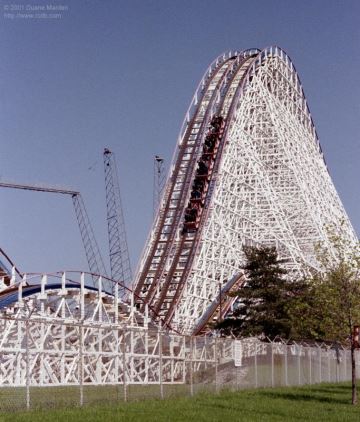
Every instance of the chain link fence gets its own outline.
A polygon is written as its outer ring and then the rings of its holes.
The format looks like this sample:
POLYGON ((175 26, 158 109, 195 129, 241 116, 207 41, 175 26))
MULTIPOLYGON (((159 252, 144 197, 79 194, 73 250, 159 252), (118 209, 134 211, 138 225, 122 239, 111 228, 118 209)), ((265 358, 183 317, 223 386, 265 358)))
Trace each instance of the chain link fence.
MULTIPOLYGON (((191 396, 204 391, 216 393, 222 389, 236 390, 246 388, 289 386, 329 382, 347 381, 351 379, 350 351, 338 345, 287 343, 283 341, 262 342, 255 338, 237 339, 210 337, 193 337, 165 332, 158 328, 118 325, 101 322, 82 322, 64 319, 44 318, 25 319, 1 316, 0 321, 0 412, 27 409, 78 406, 180 396, 191 396)), ((358 351, 355 362, 359 364, 358 351)))

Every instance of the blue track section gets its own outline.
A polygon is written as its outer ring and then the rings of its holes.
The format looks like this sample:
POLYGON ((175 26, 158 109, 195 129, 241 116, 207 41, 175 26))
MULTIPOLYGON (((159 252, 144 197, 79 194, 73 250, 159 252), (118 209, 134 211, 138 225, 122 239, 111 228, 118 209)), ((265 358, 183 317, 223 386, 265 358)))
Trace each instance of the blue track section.
POLYGON ((8 267, 4 264, 4 263, 0 258, 0 270, 1 268, 4 272, 5 273, 9 276, 11 276, 11 272, 8 267))
MULTIPOLYGON (((10 288, 3 292, 0 296, 0 309, 8 307, 12 305, 18 301, 18 286, 10 288)), ((22 292, 22 298, 27 297, 41 292, 41 284, 36 285, 24 286, 22 292)), ((62 287, 61 283, 54 283, 45 286, 45 290, 60 290, 62 287)), ((80 284, 70 283, 66 283, 65 286, 68 290, 69 288, 76 289, 80 289, 80 284)), ((97 288, 90 286, 85 286, 86 289, 89 290, 97 291, 97 288)))

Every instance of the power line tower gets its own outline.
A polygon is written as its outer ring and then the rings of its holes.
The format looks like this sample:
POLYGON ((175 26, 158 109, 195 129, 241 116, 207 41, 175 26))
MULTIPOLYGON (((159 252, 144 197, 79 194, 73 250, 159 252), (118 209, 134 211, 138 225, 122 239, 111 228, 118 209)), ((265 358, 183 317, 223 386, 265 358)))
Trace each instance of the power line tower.
MULTIPOLYGON (((122 205, 116 163, 114 153, 105 147, 103 155, 104 161, 105 181, 107 216, 110 260, 111 278, 124 284, 125 286, 130 287, 132 280, 132 273, 128 249, 122 205)), ((126 294, 125 289, 120 289, 120 293, 124 298, 126 294)))
POLYGON ((165 168, 164 159, 157 155, 155 155, 154 159, 153 182, 153 217, 155 217, 156 212, 158 208, 162 195, 165 184, 165 168))

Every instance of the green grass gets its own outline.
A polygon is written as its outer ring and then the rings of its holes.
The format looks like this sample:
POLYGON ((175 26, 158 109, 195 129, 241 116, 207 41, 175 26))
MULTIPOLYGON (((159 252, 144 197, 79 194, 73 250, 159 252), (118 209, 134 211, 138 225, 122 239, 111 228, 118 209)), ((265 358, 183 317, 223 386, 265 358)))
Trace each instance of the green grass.
POLYGON ((244 390, 236 392, 224 391, 219 394, 202 393, 192 398, 174 398, 163 400, 154 399, 135 402, 104 405, 93 405, 82 408, 75 407, 52 410, 47 409, 27 412, 3 414, 0 415, 0 422, 33 421, 75 421, 82 420, 86 422, 101 421, 157 421, 205 421, 302 421, 360 421, 360 406, 351 406, 351 386, 347 383, 340 384, 321 384, 303 387, 294 387, 270 389, 244 390))

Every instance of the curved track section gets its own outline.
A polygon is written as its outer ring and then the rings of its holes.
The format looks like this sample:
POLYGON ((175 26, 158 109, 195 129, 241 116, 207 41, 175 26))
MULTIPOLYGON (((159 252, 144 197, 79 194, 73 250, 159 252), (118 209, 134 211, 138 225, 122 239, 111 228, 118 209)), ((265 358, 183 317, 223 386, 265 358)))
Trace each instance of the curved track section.
MULTIPOLYGON (((142 324, 146 323, 157 328, 159 320, 164 328, 170 328, 156 313, 154 309, 144 304, 145 312, 140 313, 135 306, 134 299, 134 293, 124 285, 105 276, 100 276, 89 272, 70 271, 45 274, 26 274, 18 276, 14 275, 9 279, 10 285, 3 284, 0 294, 0 314, 15 317, 32 318, 36 317, 61 318, 71 318, 75 320, 87 321, 88 320, 113 324, 142 324), (125 290, 129 298, 126 302, 120 294, 125 290), (149 316, 148 309, 152 310, 150 315, 156 315, 156 321, 149 316), (111 285, 112 294, 103 288, 111 285), (94 279, 96 284, 94 288, 94 279)), ((143 301, 138 296, 137 301, 143 301)))
POLYGON ((184 382, 184 339, 176 333, 162 334, 162 326, 148 319, 147 305, 143 314, 135 309, 132 294, 129 303, 122 301, 119 295, 126 287, 103 277, 97 277, 97 288, 93 287, 94 274, 70 271, 65 273, 31 275, 27 274, 20 279, 11 278, 11 285, 0 291, 0 338, 1 350, 0 373, 0 386, 23 386, 45 386, 139 384, 161 383, 159 373, 163 375, 162 381, 173 382, 184 382), (114 284, 113 295, 103 291, 102 286, 110 282, 114 284))
MULTIPOLYGON (((2 315, 27 318, 41 317, 54 318, 71 318, 83 321, 87 320, 108 322, 117 324, 121 318, 128 319, 135 310, 131 311, 131 304, 123 302, 120 298, 119 291, 123 286, 105 277, 99 277, 94 274, 74 271, 49 274, 26 274, 21 277, 13 278, 9 286, 5 286, 0 292, 0 311, 2 315), (103 290, 103 286, 108 283, 113 283, 115 294, 109 294, 103 290), (93 281, 96 276, 97 287, 94 287, 93 281)), ((144 316, 137 313, 141 321, 144 316)))
POLYGON ((238 273, 243 261, 242 247, 247 244, 275 245, 281 257, 287 259, 288 270, 296 274, 318 266, 313 248, 321 240, 332 251, 325 226, 332 224, 353 242, 357 239, 330 178, 300 81, 292 62, 280 47, 271 47, 263 50, 254 49, 219 57, 209 68, 196 91, 182 127, 163 197, 138 269, 135 281, 135 293, 139 296, 138 307, 143 309, 146 302, 167 323, 186 333, 192 333, 212 307, 221 289, 238 273))
POLYGON ((13 262, 2 248, 0 248, 0 280, 1 280, 0 284, 0 288, 4 287, 10 284, 12 279, 16 278, 16 274, 21 277, 22 277, 22 275, 16 267, 14 263, 13 262))

